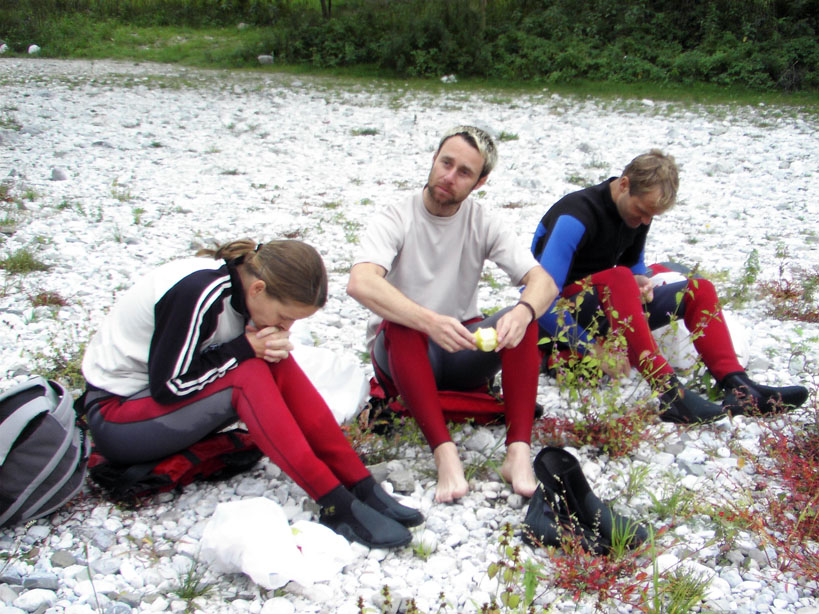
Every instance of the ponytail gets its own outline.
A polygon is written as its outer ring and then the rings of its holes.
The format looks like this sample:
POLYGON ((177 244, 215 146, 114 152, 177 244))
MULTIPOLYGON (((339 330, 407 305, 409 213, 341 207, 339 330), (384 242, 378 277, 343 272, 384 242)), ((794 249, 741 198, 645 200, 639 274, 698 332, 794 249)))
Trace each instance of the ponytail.
POLYGON ((214 249, 200 249, 196 255, 229 261, 234 261, 245 266, 248 272, 265 282, 265 289, 268 295, 277 300, 284 303, 294 302, 315 307, 323 307, 327 301, 328 283, 326 270, 320 255, 312 246, 298 240, 276 240, 261 244, 249 239, 241 239, 224 244, 214 249))

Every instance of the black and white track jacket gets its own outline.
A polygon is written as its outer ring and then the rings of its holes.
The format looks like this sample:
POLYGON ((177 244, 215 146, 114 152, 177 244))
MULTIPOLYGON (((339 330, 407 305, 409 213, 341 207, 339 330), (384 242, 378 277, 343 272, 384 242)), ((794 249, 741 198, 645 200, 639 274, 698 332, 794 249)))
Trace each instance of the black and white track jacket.
POLYGON ((204 258, 187 258, 162 265, 141 279, 118 300, 88 345, 82 364, 83 373, 89 385, 125 398, 149 387, 152 398, 161 403, 172 403, 198 391, 255 354, 244 334, 248 317, 240 279, 233 263, 204 258))

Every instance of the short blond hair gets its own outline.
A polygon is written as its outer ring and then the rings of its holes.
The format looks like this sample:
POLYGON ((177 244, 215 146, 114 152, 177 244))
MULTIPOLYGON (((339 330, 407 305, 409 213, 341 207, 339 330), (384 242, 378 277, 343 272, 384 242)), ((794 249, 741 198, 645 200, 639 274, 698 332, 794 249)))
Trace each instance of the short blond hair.
POLYGON ((439 143, 438 153, 446 141, 453 136, 459 136, 463 138, 480 153, 484 162, 479 178, 486 176, 492 171, 497 161, 498 155, 496 146, 491 136, 485 131, 474 126, 464 125, 460 125, 451 128, 444 133, 439 143))
POLYGON ((629 178, 629 194, 637 196, 650 192, 659 187, 661 192, 656 213, 661 213, 671 208, 675 203, 679 185, 678 168, 673 156, 665 154, 658 149, 652 149, 648 152, 635 157, 627 166, 621 175, 629 178))

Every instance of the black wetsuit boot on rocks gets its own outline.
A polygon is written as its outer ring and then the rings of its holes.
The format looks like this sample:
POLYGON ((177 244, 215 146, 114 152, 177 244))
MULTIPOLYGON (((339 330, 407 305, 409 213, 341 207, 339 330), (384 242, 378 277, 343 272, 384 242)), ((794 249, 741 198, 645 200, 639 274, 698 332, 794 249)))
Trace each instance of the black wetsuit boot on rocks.
POLYGON ((701 397, 695 393, 685 388, 677 378, 673 376, 668 379, 665 386, 666 390, 660 396, 660 419, 664 421, 682 424, 689 424, 713 422, 728 415, 724 408, 701 397))
POLYGON ((745 372, 741 371, 728 374, 719 382, 725 393, 725 398, 722 405, 724 409, 734 415, 744 415, 782 413, 800 406, 808 399, 808 389, 802 386, 791 386, 775 387, 757 384, 751 380, 745 372))
POLYGON ((351 489, 352 494, 358 499, 385 516, 398 522, 407 527, 417 526, 424 521, 424 517, 419 511, 401 504, 384 491, 371 475, 354 485, 351 489))
POLYGON ((377 511, 355 498, 348 489, 341 485, 318 499, 320 514, 319 521, 350 541, 356 541, 372 548, 392 548, 406 545, 411 541, 412 535, 405 526, 377 511))

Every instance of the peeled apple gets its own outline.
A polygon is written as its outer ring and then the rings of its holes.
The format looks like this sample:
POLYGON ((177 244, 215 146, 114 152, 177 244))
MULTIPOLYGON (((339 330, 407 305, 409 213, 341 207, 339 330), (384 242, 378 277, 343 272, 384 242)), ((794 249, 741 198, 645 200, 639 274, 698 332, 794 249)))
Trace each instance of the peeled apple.
POLYGON ((475 333, 475 337, 478 349, 487 352, 494 350, 498 346, 497 331, 493 328, 478 328, 475 333))

